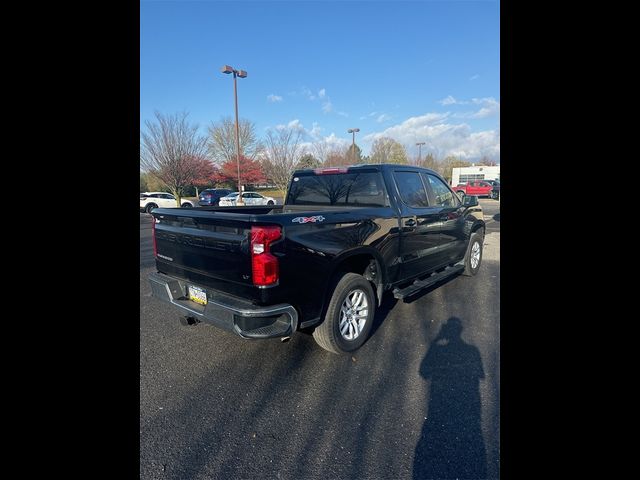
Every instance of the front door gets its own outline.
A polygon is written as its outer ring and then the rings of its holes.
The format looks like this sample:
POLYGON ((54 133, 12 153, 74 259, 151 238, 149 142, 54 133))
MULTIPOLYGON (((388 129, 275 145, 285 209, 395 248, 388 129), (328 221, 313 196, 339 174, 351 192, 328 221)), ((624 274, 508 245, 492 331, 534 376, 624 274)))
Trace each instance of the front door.
POLYGON ((434 175, 422 173, 422 176, 428 187, 429 198, 432 205, 439 207, 440 231, 441 247, 445 258, 450 262, 456 262, 464 256, 466 248, 465 217, 464 216, 465 208, 462 204, 459 199, 441 179, 434 175))

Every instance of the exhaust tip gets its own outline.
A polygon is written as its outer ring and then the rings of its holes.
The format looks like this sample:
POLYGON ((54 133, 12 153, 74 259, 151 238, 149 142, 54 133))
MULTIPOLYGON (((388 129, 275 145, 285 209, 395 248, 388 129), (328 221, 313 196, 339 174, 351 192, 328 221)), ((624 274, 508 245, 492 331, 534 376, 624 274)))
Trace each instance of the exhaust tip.
POLYGON ((280 338, 281 342, 282 343, 286 343, 292 338, 289 336, 285 336, 287 337, 282 337, 280 338))

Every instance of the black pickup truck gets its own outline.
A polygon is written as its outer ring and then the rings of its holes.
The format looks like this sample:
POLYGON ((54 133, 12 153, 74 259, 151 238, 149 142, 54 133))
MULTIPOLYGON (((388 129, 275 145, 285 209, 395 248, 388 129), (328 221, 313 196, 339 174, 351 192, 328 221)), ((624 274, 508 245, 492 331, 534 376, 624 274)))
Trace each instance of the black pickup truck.
POLYGON ((475 275, 480 267, 485 227, 477 197, 465 196, 462 202, 438 174, 427 169, 395 163, 299 170, 292 175, 283 206, 206 207, 195 209, 161 208, 153 210, 153 239, 157 271, 149 276, 153 296, 174 305, 188 324, 207 322, 247 338, 289 337, 299 330, 311 332, 320 346, 333 353, 345 353, 355 350, 365 342, 371 330, 375 311, 385 292, 391 291, 396 298, 403 298, 456 273, 475 275))

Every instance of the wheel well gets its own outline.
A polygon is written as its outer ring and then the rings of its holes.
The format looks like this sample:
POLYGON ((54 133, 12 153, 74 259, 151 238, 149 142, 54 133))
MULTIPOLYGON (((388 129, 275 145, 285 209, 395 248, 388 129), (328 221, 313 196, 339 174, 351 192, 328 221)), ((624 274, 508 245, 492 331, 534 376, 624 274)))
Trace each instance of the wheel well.
POLYGON ((481 230, 481 234, 484 238, 485 232, 485 226, 480 224, 474 226, 471 232, 472 234, 481 230))
POLYGON ((333 277, 339 273, 346 273, 351 272, 359 274, 363 276, 373 284, 377 299, 378 305, 380 305, 383 289, 381 266, 374 256, 365 253, 353 255, 342 260, 335 268, 333 277))

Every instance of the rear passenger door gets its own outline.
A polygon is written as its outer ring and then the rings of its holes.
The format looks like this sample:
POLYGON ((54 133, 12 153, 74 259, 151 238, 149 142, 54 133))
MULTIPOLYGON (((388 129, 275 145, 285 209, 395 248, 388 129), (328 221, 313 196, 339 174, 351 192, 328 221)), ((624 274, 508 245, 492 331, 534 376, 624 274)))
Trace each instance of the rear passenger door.
POLYGON ((445 259, 449 262, 455 262, 463 257, 465 253, 466 247, 465 221, 464 214, 465 208, 460 201, 458 197, 441 179, 434 175, 422 173, 423 179, 428 188, 429 197, 431 204, 440 209, 439 211, 441 243, 442 252, 445 259))
POLYGON ((400 200, 399 204, 400 212, 400 279, 407 280, 431 272, 439 266, 443 261, 440 236, 440 214, 441 208, 430 205, 425 185, 419 172, 404 169, 394 171, 393 175, 400 200))

